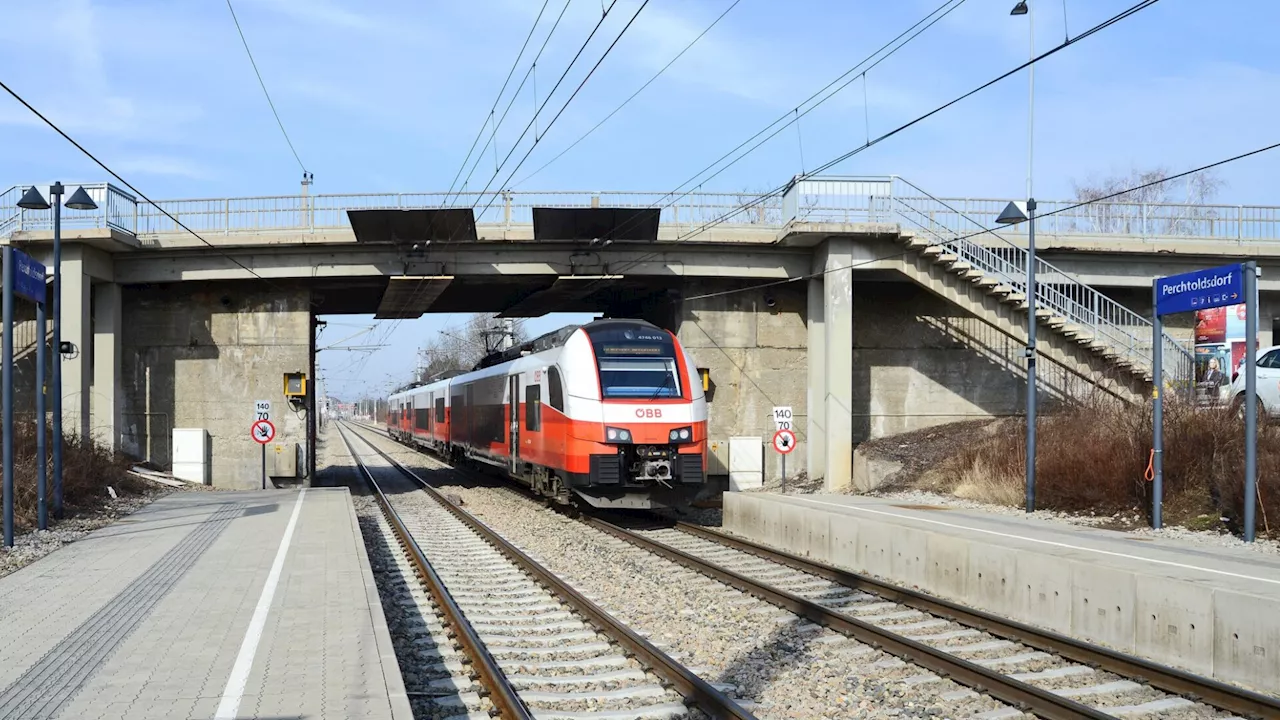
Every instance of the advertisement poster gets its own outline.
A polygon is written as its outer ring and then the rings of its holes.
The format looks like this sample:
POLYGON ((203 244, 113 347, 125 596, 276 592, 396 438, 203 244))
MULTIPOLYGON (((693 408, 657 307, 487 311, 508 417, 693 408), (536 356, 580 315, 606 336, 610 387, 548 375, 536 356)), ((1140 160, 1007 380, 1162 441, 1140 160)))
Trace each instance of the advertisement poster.
POLYGON ((1215 406, 1226 403, 1231 381, 1227 369, 1231 367, 1231 352, 1226 344, 1204 344, 1195 346, 1195 371, 1197 404, 1204 406, 1215 406))
POLYGON ((1246 304, 1235 305, 1196 311, 1195 336, 1195 370, 1197 403, 1203 405, 1222 405, 1230 401, 1230 387, 1243 368, 1245 354, 1246 304))

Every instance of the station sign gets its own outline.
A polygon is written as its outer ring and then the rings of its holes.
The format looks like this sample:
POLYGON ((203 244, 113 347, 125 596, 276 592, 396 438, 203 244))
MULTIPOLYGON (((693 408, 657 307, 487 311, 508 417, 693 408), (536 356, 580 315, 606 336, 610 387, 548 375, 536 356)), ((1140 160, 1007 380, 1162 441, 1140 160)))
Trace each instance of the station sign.
POLYGON ((1244 268, 1241 263, 1196 271, 1157 279, 1155 286, 1155 313, 1160 316, 1177 313, 1195 311, 1244 303, 1244 268))
POLYGON ((36 303, 44 303, 46 299, 46 269, 44 265, 36 261, 30 256, 15 247, 12 251, 15 262, 14 279, 14 291, 18 296, 36 303))

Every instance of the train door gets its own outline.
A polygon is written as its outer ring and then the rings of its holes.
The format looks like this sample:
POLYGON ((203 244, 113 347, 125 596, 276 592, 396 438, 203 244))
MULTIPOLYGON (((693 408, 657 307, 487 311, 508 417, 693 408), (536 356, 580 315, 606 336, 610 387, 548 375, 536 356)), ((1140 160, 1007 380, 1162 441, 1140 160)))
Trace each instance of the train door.
POLYGON ((519 431, 520 421, 520 412, 519 375, 511 375, 509 381, 509 468, 512 473, 516 472, 520 445, 519 431))

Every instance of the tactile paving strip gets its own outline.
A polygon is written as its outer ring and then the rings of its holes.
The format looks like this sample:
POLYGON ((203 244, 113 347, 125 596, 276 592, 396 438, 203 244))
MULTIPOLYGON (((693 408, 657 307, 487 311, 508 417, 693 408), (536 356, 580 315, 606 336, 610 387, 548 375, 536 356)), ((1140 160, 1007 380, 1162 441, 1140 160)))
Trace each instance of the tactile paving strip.
POLYGON ((0 720, 48 720, 55 717, 102 665, 111 654, 145 619, 157 603, 166 595, 232 520, 242 514, 242 506, 235 504, 221 509, 210 516, 158 560, 145 572, 64 638, 0 694, 0 720))

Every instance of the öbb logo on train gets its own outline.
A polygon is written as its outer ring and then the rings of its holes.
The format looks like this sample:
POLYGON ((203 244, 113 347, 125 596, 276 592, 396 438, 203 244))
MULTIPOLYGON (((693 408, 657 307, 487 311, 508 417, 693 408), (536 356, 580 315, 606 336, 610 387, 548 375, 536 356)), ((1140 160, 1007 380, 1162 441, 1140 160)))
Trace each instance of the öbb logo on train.
POLYGON ((662 412, 660 408, 638 408, 635 412, 637 418, 662 418, 662 412))

